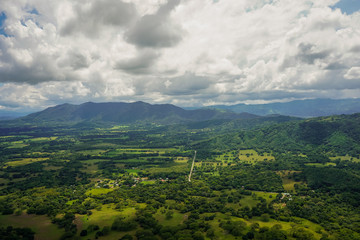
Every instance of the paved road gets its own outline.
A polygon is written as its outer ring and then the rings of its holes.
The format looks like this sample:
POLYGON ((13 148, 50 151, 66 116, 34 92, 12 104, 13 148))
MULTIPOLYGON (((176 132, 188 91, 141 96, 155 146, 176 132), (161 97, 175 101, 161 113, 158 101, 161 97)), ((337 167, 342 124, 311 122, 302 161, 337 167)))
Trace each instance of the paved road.
POLYGON ((192 164, 189 176, 189 182, 191 182, 191 177, 193 170, 196 157, 196 149, 195 152, 192 164))

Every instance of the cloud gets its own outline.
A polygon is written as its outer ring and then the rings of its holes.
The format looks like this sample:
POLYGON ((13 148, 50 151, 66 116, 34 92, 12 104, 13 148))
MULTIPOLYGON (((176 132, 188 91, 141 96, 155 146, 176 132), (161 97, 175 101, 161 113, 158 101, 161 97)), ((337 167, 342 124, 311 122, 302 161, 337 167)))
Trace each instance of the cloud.
POLYGON ((151 14, 145 15, 140 19, 138 21, 133 28, 131 28, 127 31, 125 35, 128 42, 132 43, 140 47, 149 47, 154 48, 171 47, 177 44, 182 38, 182 31, 181 26, 171 21, 170 14, 174 9, 180 2, 180 0, 169 0, 166 4, 162 5, 155 14, 151 14))
POLYGON ((319 60, 324 59, 330 54, 330 51, 317 51, 315 46, 312 44, 306 44, 302 43, 297 47, 299 48, 299 52, 297 56, 298 59, 304 63, 310 64, 314 64, 315 60, 319 60))
POLYGON ((338 0, 279 1, 263 0, 246 1, 178 0, 120 0, 67 0, 57 1, 35 0, 2 0, 0 7, 1 24, 0 39, 0 105, 17 108, 38 108, 65 102, 79 103, 83 101, 121 101, 140 100, 159 103, 167 102, 184 105, 203 105, 252 101, 275 101, 319 97, 358 97, 360 91, 359 76, 360 56, 360 13, 345 14, 339 9, 332 7, 338 0))
POLYGON ((98 0, 96 1, 84 0, 76 2, 76 0, 74 5, 70 6, 70 10, 71 14, 66 21, 64 25, 60 26, 60 34, 65 36, 69 35, 82 33, 89 37, 101 37, 102 30, 108 26, 119 27, 123 27, 129 24, 137 18, 137 12, 134 4, 121 1, 117 0, 98 0))
POLYGON ((91 58, 92 57, 88 55, 88 52, 80 52, 79 50, 75 49, 69 49, 67 53, 63 57, 63 59, 59 60, 58 65, 61 67, 70 67, 74 70, 80 70, 78 69, 88 68, 90 64, 91 58))
POLYGON ((116 69, 120 69, 128 73, 133 74, 144 74, 149 72, 150 71, 150 67, 154 64, 159 55, 156 51, 148 49, 142 49, 138 51, 136 55, 130 58, 126 59, 122 59, 116 63, 115 67, 116 69))
POLYGON ((163 92, 169 95, 190 95, 197 94, 203 90, 207 89, 211 84, 211 80, 208 78, 201 76, 197 76, 191 73, 185 73, 185 74, 181 76, 168 79, 164 82, 164 88, 163 92))
POLYGON ((360 67, 353 67, 349 69, 344 76, 345 79, 355 79, 360 80, 360 67))

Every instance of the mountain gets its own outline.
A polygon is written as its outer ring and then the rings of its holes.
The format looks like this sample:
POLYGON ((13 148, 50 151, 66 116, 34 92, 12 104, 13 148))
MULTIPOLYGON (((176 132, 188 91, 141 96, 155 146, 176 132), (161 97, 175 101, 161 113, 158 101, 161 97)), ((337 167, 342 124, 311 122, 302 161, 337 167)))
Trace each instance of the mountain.
POLYGON ((299 100, 283 103, 255 104, 240 104, 227 106, 223 105, 210 106, 214 108, 229 110, 239 113, 242 112, 246 112, 257 115, 263 116, 271 114, 276 114, 306 118, 310 117, 331 116, 329 115, 351 114, 360 112, 360 99, 313 99, 309 100, 299 100))
POLYGON ((257 129, 248 131, 240 130, 236 130, 227 134, 210 139, 193 146, 194 149, 208 148, 213 150, 216 149, 220 150, 227 149, 266 149, 275 150, 285 153, 290 151, 302 153, 306 153, 319 152, 336 153, 343 156, 347 155, 359 157, 360 149, 360 113, 356 113, 358 114, 331 116, 314 118, 297 121, 290 121, 274 124, 257 129))
POLYGON ((296 121, 300 121, 304 119, 300 118, 277 115, 277 116, 273 115, 271 116, 259 117, 255 118, 237 119, 216 119, 204 121, 193 122, 183 123, 181 124, 164 126, 155 130, 159 132, 163 131, 167 132, 175 130, 178 131, 186 131, 186 130, 190 131, 194 130, 196 131, 202 129, 208 132, 219 133, 233 132, 237 130, 247 130, 258 129, 275 124, 283 123, 287 122, 296 121))
POLYGON ((169 124, 210 120, 217 119, 253 119, 259 117, 255 115, 246 113, 239 114, 229 111, 210 109, 186 110, 170 104, 157 104, 153 105, 143 102, 126 103, 120 102, 98 103, 89 102, 78 105, 64 104, 53 107, 51 107, 39 112, 33 113, 19 119, 20 122, 27 123, 70 123, 93 122, 97 123, 102 122, 126 124, 135 123, 148 123, 169 124))

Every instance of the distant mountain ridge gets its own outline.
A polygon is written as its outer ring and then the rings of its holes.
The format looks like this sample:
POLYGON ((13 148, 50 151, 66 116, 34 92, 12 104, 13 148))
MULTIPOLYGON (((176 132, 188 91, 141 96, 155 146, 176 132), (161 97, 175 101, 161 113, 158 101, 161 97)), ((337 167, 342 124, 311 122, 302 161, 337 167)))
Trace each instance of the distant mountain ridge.
POLYGON ((347 114, 351 114, 360 112, 360 99, 359 98, 355 99, 320 99, 298 100, 282 103, 256 104, 240 104, 225 106, 227 105, 220 105, 210 106, 213 108, 224 109, 239 113, 241 112, 245 112, 257 115, 264 116, 274 114, 307 118, 310 117, 317 117, 335 115, 347 114))
POLYGON ((151 104, 143 102, 136 102, 130 103, 118 102, 98 103, 89 102, 78 105, 64 104, 48 108, 42 111, 30 114, 17 120, 28 123, 56 123, 73 122, 71 123, 82 122, 106 122, 126 124, 143 122, 141 123, 149 123, 170 124, 187 122, 204 121, 218 119, 248 119, 257 118, 258 116, 246 113, 236 113, 229 111, 209 109, 185 110, 179 107, 169 104, 151 104))
POLYGON ((12 111, 0 110, 0 120, 8 120, 18 118, 26 115, 30 113, 24 113, 16 112, 12 111))

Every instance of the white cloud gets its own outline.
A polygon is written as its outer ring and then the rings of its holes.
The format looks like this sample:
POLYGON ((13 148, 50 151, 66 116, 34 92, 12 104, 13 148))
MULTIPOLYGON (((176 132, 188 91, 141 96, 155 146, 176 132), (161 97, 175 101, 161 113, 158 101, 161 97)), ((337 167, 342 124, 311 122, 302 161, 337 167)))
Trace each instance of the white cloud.
POLYGON ((349 69, 344 76, 345 79, 356 79, 360 81, 360 67, 353 67, 349 69))
POLYGON ((168 102, 186 105, 251 101, 263 101, 315 97, 351 97, 360 90, 359 76, 360 56, 360 12, 345 16, 339 9, 329 8, 338 1, 320 0, 299 1, 281 0, 273 1, 267 0, 221 1, 203 0, 150 0, 144 1, 116 0, 69 0, 57 1, 35 0, 1 0, 0 12, 4 12, 7 17, 3 25, 7 36, 0 35, 0 82, 6 83, 0 87, 0 105, 37 108, 64 102, 142 100, 152 102, 168 102))

